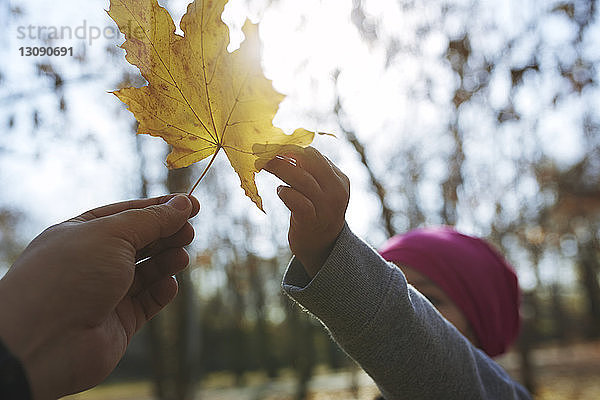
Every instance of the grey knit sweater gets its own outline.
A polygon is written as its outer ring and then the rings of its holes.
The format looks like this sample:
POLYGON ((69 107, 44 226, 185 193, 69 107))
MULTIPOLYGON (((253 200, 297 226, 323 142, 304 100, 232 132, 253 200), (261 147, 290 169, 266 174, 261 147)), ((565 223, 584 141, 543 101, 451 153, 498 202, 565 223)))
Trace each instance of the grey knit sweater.
POLYGON ((371 376, 387 400, 404 399, 466 400, 473 399, 489 399, 502 400, 531 398, 525 389, 508 376, 504 370, 484 353, 475 347, 416 290, 408 284, 400 269, 382 259, 376 251, 353 234, 346 224, 341 233, 329 258, 315 277, 311 280, 297 259, 292 259, 283 278, 282 287, 289 296, 321 320, 337 343, 371 376))

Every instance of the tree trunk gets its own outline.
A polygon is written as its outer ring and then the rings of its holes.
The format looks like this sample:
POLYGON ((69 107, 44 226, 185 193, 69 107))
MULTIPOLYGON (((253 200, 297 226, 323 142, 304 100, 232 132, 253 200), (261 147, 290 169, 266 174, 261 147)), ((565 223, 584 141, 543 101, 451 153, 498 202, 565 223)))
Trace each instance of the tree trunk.
POLYGON ((537 339, 536 327, 537 301, 534 292, 523 294, 522 304, 523 316, 520 336, 517 342, 517 346, 520 362, 521 381, 530 393, 534 394, 536 390, 535 371, 535 366, 532 357, 532 353, 533 345, 537 339))
POLYGON ((562 345, 567 345, 571 335, 571 331, 568 314, 565 309, 561 296, 561 289, 559 283, 555 283, 550 286, 552 310, 554 323, 554 331, 558 340, 559 340, 562 345))
POLYGON ((295 304, 291 304, 288 309, 288 326, 290 330, 288 346, 291 364, 295 371, 297 380, 296 383, 296 392, 294 396, 294 400, 303 400, 308 398, 308 385, 313 375, 316 359, 314 337, 314 325, 310 319, 311 317, 305 313, 295 304))
POLYGON ((579 255, 578 266, 582 283, 586 297, 588 312, 587 334, 589 338, 596 338, 600 337, 600 286, 598 280, 598 273, 600 269, 597 252, 597 247, 594 246, 594 241, 591 240, 586 243, 579 244, 579 255))
POLYGON ((271 340, 268 323, 266 316, 266 302, 265 285, 262 273, 266 262, 271 262, 268 260, 263 260, 252 254, 248 254, 247 267, 249 274, 250 281, 254 294, 254 306, 256 314, 255 333, 257 336, 258 350, 258 354, 260 365, 266 372, 269 378, 275 378, 278 374, 278 363, 276 358, 272 351, 271 340))
POLYGON ((449 174, 446 180, 442 183, 443 199, 442 218, 445 224, 452 226, 456 224, 458 216, 457 213, 458 195, 458 191, 463 182, 462 171, 462 167, 465 157, 463 150, 463 143, 462 136, 458 129, 458 120, 451 129, 455 147, 448 164, 449 174))

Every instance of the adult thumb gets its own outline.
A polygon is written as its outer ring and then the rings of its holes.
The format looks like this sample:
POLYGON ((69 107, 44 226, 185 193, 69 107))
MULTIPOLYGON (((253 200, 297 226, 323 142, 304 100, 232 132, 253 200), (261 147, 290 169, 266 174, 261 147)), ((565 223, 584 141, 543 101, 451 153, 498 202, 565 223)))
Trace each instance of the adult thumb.
POLYGON ((173 235, 182 228, 191 215, 192 209, 192 204, 189 198, 184 195, 176 195, 167 202, 162 204, 149 206, 144 208, 127 210, 109 217, 112 221, 116 230, 115 232, 124 239, 130 242, 135 249, 139 250, 159 239, 173 235))

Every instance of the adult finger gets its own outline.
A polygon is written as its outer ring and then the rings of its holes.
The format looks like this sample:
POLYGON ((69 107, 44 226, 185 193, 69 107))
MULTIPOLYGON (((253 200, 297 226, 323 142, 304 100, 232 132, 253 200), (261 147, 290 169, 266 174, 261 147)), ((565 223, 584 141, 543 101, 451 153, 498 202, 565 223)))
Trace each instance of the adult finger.
POLYGON ((134 279, 129 292, 130 295, 134 296, 147 289, 155 283, 167 276, 172 276, 185 269, 189 263, 189 256, 185 249, 181 248, 171 248, 151 258, 145 260, 137 264, 134 279))
POLYGON ((139 331, 142 327, 147 322, 175 298, 178 287, 177 280, 171 276, 167 276, 155 283, 149 288, 147 288, 136 296, 131 297, 131 304, 132 308, 130 313, 131 319, 127 319, 129 329, 125 329, 129 338, 139 331))
MULTIPOLYGON (((73 221, 84 222, 99 218, 116 214, 131 209, 138 209, 166 203, 179 194, 171 194, 152 198, 143 199, 129 200, 99 207, 88 211, 70 220, 73 221)), ((200 206, 199 201, 193 196, 189 195, 188 198, 192 204, 192 211, 190 215, 190 218, 194 216, 199 212, 200 206)))
POLYGON ((177 293, 178 289, 178 283, 174 277, 168 276, 156 282, 149 288, 140 293, 132 299, 134 303, 136 318, 136 332, 148 321, 173 300, 177 293))
POLYGON ((136 256, 136 260, 142 260, 156 255, 170 248, 177 248, 186 246, 192 242, 195 234, 193 227, 189 222, 186 222, 182 228, 174 234, 168 237, 156 241, 137 252, 136 256))
POLYGON ((189 198, 183 195, 177 195, 164 204, 154 205, 145 208, 128 210, 109 216, 103 221, 110 234, 123 239, 130 243, 135 250, 139 250, 159 239, 168 237, 174 234, 184 226, 191 214, 193 206, 189 198))

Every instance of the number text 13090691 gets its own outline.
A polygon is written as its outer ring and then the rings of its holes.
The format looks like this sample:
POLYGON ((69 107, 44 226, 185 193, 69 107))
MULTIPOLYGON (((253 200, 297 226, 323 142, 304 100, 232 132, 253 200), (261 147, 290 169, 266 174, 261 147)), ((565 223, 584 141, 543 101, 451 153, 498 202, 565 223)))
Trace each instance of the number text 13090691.
POLYGON ((21 56, 35 56, 33 57, 42 56, 73 56, 73 47, 20 47, 19 50, 21 56))

